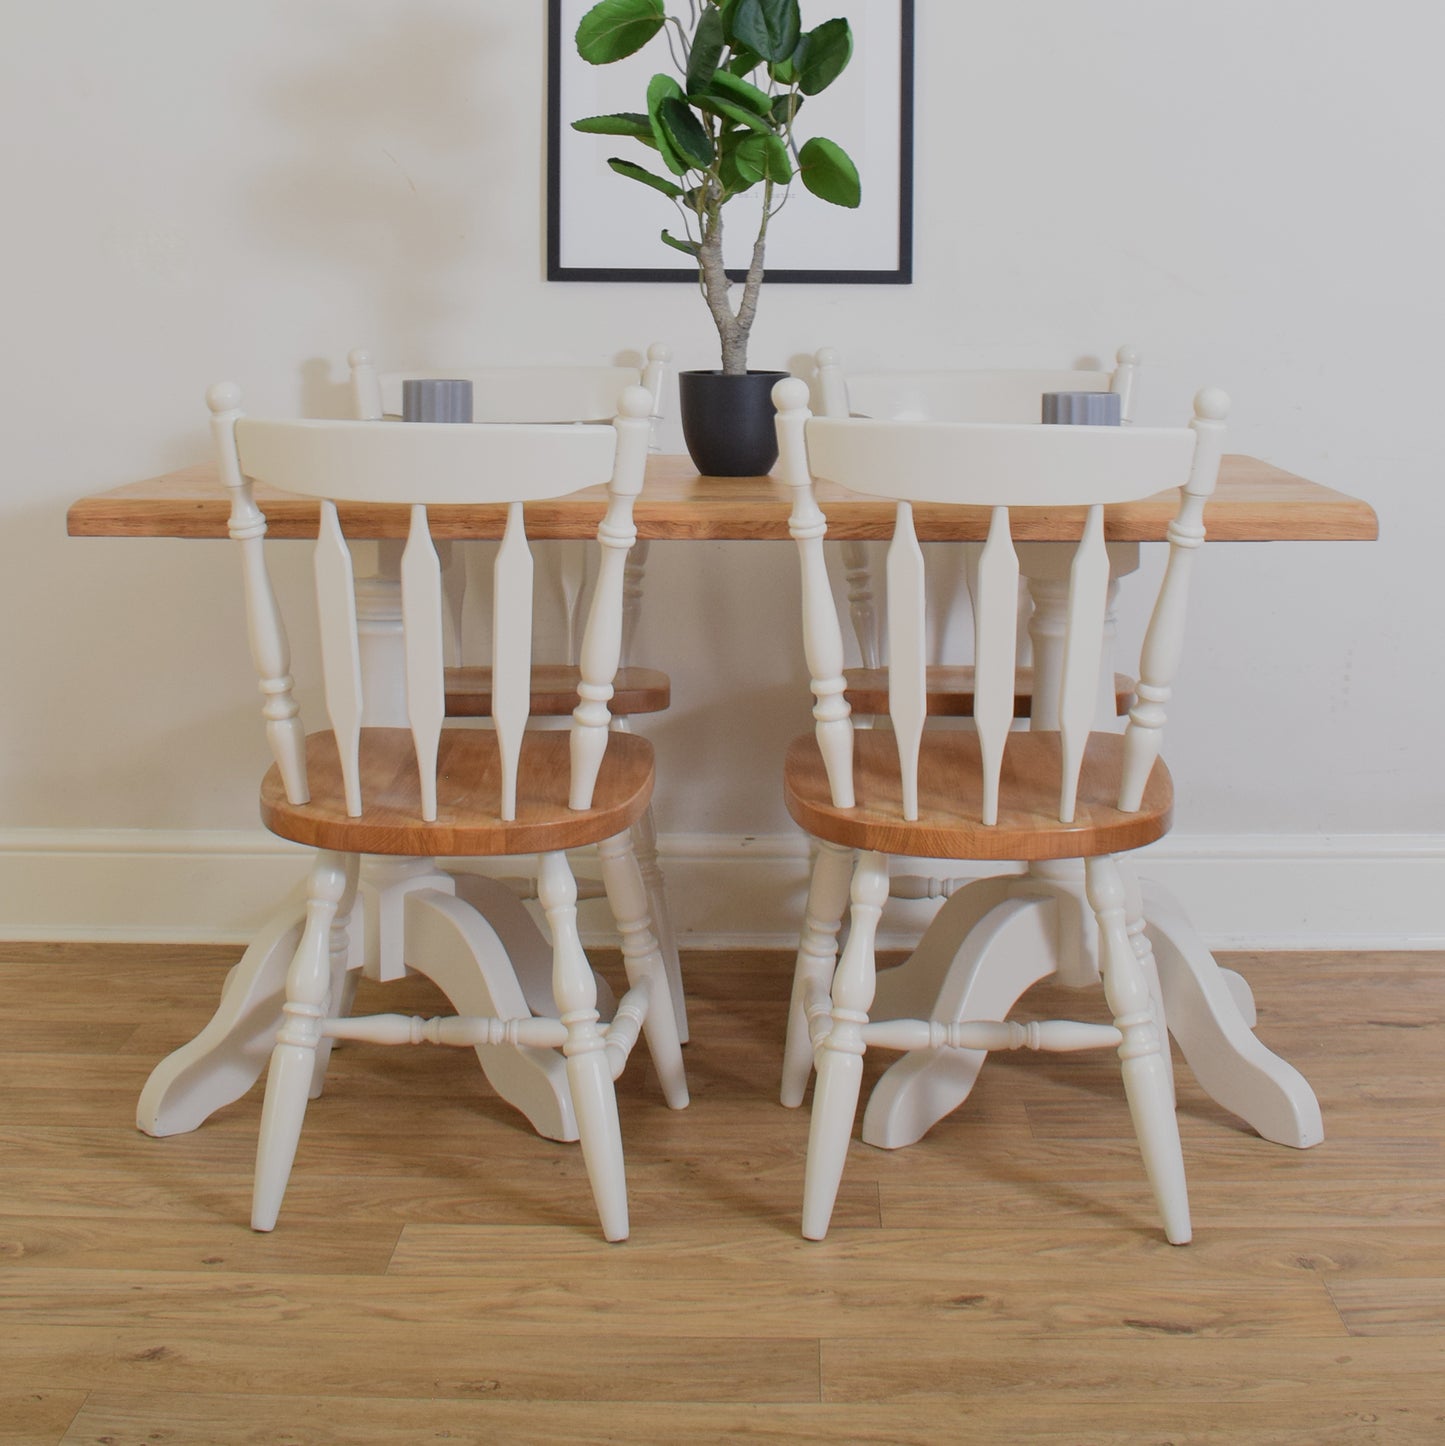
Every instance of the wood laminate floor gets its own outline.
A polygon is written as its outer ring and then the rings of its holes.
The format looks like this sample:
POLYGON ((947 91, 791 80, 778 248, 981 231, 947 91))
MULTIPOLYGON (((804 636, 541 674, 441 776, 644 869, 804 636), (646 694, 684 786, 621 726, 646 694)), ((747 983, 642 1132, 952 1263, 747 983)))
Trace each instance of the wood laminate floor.
MULTIPOLYGON (((267 1237, 247 1228, 259 1089, 190 1135, 155 1141, 134 1130, 134 1102, 151 1065, 204 1023, 235 949, 0 945, 0 1308, 0 1443, 159 1443, 638 1442, 1445 1442, 1445 958, 1440 955, 1227 955, 1255 986, 1262 1038, 1302 1069, 1322 1099, 1327 1141, 1306 1153, 1264 1143, 1203 1097, 1180 1066, 1180 1109, 1196 1235, 1183 1249, 1163 1243, 1135 1149, 1112 1055, 993 1059, 971 1101, 916 1146, 890 1154, 854 1142, 829 1240, 808 1244, 797 1233, 807 1115, 775 1103, 790 960, 778 954, 697 954, 686 959, 693 1041, 686 1051, 693 1105, 671 1113, 637 1058, 621 1086, 634 1235, 624 1246, 601 1241, 577 1148, 540 1140, 489 1094, 468 1051, 338 1048, 324 1098, 312 1105, 279 1227, 267 1237)), ((439 1009, 427 984, 363 987, 359 1008, 439 1009)), ((1094 996, 1036 990, 1026 1006, 1100 1018, 1094 996)))

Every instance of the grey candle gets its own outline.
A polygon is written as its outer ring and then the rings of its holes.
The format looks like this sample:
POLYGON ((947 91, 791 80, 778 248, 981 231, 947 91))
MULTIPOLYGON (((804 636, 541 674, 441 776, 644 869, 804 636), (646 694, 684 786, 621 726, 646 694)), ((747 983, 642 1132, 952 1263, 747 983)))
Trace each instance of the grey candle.
POLYGON ((1041 421, 1046 424, 1096 425, 1121 425, 1121 397, 1115 392, 1048 392, 1042 394, 1042 408, 1041 421))
POLYGON ((473 419, 473 388, 470 379, 429 379, 404 379, 402 385, 403 420, 417 422, 470 423, 473 419))

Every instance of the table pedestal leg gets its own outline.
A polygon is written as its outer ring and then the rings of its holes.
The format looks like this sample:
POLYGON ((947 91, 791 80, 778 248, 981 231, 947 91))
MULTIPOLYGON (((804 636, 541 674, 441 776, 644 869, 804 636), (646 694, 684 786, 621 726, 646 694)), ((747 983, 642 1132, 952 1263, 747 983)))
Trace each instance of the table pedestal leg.
POLYGON ((214 1112, 244 1095, 266 1069, 281 1021, 286 974, 299 943, 305 911, 305 887, 298 887, 263 927, 240 960, 228 973, 213 1017, 196 1037, 163 1059, 150 1074, 137 1105, 137 1127, 143 1132, 157 1137, 192 1131, 214 1112))
MULTIPOLYGON (((1029 874, 971 884, 946 903, 909 961, 881 975, 873 1018, 1002 1019, 1032 984, 1051 975, 1073 986, 1086 981, 1094 944, 1082 882, 1029 874)), ((1146 927, 1157 963, 1163 1011, 1168 1028, 1204 1091, 1270 1141, 1304 1149, 1323 1140, 1322 1118, 1313 1091, 1300 1073, 1268 1049, 1252 1034, 1253 1010, 1247 986, 1238 974, 1219 968, 1175 902, 1161 888, 1142 881, 1146 927)), ((891 1066, 875 1085, 864 1117, 863 1140, 885 1149, 913 1143, 966 1099, 987 1055, 973 1051, 938 1050, 910 1053, 891 1066)))
MULTIPOLYGON (((513 965, 516 958, 535 976, 538 956, 550 959, 550 946, 522 904, 494 881, 467 875, 462 888, 432 860, 370 858, 364 860, 347 969, 384 981, 404 976, 413 957, 461 1014, 510 1016, 553 1011, 550 987, 524 986, 513 965), (474 898, 498 920, 483 918, 469 906, 474 898)), ((199 1035, 155 1066, 137 1105, 137 1128, 160 1137, 195 1129, 211 1114, 245 1094, 264 1070, 281 1023, 286 974, 300 938, 306 905, 303 887, 290 895, 227 977, 215 1014, 199 1035)), ((495 1092, 522 1111, 541 1135, 561 1141, 578 1138, 562 1056, 551 1050, 489 1046, 476 1050, 482 1069, 495 1092)), ((345 982, 337 981, 337 1012, 347 1006, 345 982)), ((323 1071, 319 1066, 313 1092, 320 1093, 323 1071)), ((611 1004, 610 990, 598 1003, 611 1004)))
MULTIPOLYGON (((945 920, 948 905, 925 937, 935 957, 949 956, 949 966, 930 1017, 949 1020, 1006 1018, 1019 997, 1040 978, 1052 972, 1056 935, 1056 904, 1046 897, 1007 898, 986 909, 977 923, 969 920, 970 909, 945 920)), ((862 1137, 865 1142, 888 1150, 914 1143, 940 1119, 950 1113, 968 1096, 988 1054, 981 1050, 941 1049, 908 1052, 885 1072, 872 1089, 864 1115, 862 1137)), ((895 1004, 886 1012, 870 1011, 870 1018, 908 1017, 909 1011, 897 1008, 902 986, 895 984, 888 990, 895 1004)), ((950 904, 967 898, 964 890, 950 904)))
POLYGON ((1220 968, 1198 937, 1177 902, 1160 887, 1141 880, 1147 931, 1157 960, 1169 1029, 1204 1092, 1270 1141, 1302 1149, 1321 1143, 1325 1135, 1317 1098, 1303 1076, 1288 1063, 1264 1047, 1251 1031, 1255 1012, 1246 982, 1238 974, 1220 968))

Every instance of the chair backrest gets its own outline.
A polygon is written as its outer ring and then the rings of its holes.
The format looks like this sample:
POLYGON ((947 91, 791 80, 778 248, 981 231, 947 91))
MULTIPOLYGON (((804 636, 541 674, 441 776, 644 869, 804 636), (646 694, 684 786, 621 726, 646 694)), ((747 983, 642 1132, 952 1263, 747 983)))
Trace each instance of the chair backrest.
MULTIPOLYGON (((348 355, 353 417, 367 420, 402 416, 403 382, 408 379, 453 378, 472 382, 474 423, 571 423, 609 420, 621 411, 621 398, 628 387, 644 386, 650 397, 650 413, 654 427, 662 415, 665 386, 672 357, 671 349, 660 342, 648 347, 644 367, 592 365, 463 366, 459 368, 418 367, 403 371, 378 372, 369 349, 355 348, 348 355)), ((443 548, 444 587, 447 591, 448 657, 452 664, 485 662, 490 656, 478 619, 486 619, 488 609, 477 602, 492 592, 490 549, 473 546, 458 556, 443 548)), ((539 559, 560 637, 555 644, 567 662, 577 663, 588 580, 586 555, 578 544, 558 543, 548 547, 539 559)), ((624 622, 624 657, 629 656, 639 613, 640 573, 646 550, 643 545, 634 558, 624 622)))
POLYGON ((906 370, 845 373, 839 351, 828 347, 816 352, 820 415, 835 417, 860 416, 879 419, 1033 423, 1040 422, 1041 397, 1048 391, 1117 392, 1123 422, 1131 421, 1140 356, 1131 346, 1120 346, 1113 371, 1093 369, 906 370))
POLYGON ((651 416, 661 416, 663 390, 672 353, 669 347, 656 343, 649 347, 645 368, 606 365, 468 366, 444 369, 428 367, 378 373, 369 351, 358 347, 348 354, 354 416, 365 419, 402 416, 402 386, 404 379, 449 378, 468 380, 473 384, 473 421, 485 423, 564 423, 610 421, 620 410, 621 395, 627 388, 642 385, 651 397, 651 416))
POLYGON ((268 573, 263 544, 267 523, 254 498, 253 481, 321 500, 314 566, 326 704, 338 745, 349 816, 361 814, 362 677, 352 562, 336 504, 396 504, 409 509, 409 532, 400 567, 407 713, 420 771, 423 821, 436 818, 436 755, 445 712, 442 579, 428 514, 431 507, 486 504, 506 506, 505 532, 496 564, 493 618, 494 719, 502 759, 498 814, 503 821, 516 818, 518 762, 529 710, 533 564, 524 526, 524 507, 605 482, 610 502, 598 532, 601 560, 581 652, 580 701, 573 717, 571 807, 587 808, 606 746, 612 685, 619 661, 625 560, 635 536, 631 506, 643 483, 650 427, 650 397, 641 387, 626 390, 612 425, 466 425, 344 420, 262 420, 242 415, 239 388, 221 383, 207 394, 222 478, 232 493, 230 533, 243 547, 248 629, 263 694, 269 739, 291 802, 307 802, 304 736, 292 691, 288 639, 268 573))
POLYGON ((989 510, 988 536, 979 565, 975 611, 975 716, 983 762, 983 823, 996 823, 1004 745, 1013 716, 1018 565, 1011 522, 1012 509, 1079 509, 1080 536, 1071 567, 1060 703, 1060 821, 1073 821, 1079 773, 1097 702, 1109 580, 1104 508, 1180 487, 1180 507, 1168 530, 1169 559, 1142 652, 1137 697, 1128 725, 1118 807, 1136 810, 1157 752, 1182 641, 1191 559, 1204 538, 1203 508, 1216 483, 1227 397, 1213 388, 1199 393, 1189 427, 1166 429, 895 421, 811 416, 806 383, 790 378, 774 389, 784 476, 794 495, 789 529, 799 546, 803 577, 805 647, 816 700, 814 714, 835 805, 852 807, 852 729, 844 693, 842 640, 822 550, 827 525, 812 486, 815 476, 898 504, 887 564, 889 711, 898 746, 905 818, 917 818, 917 761, 925 717, 926 637, 924 560, 915 529, 914 506, 970 506, 989 510))
MULTIPOLYGON (((1035 423, 1040 421, 1043 394, 1058 391, 1113 392, 1120 396, 1121 422, 1132 421, 1141 356, 1132 346, 1118 347, 1115 369, 981 369, 845 372, 839 349, 828 347, 816 352, 819 415, 833 417, 864 416, 876 419, 1035 423)), ((883 662, 882 628, 876 602, 870 544, 855 541, 842 544, 853 629, 863 666, 874 670, 883 662)), ((972 591, 976 555, 971 555, 954 588, 972 591)))

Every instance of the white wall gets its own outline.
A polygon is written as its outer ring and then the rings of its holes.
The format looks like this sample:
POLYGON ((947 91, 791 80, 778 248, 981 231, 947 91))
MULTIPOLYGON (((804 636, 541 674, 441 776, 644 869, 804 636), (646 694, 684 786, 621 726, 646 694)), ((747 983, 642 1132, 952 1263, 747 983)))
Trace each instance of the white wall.
MULTIPOLYGON (((75 0, 64 6, 12 7, 0 64, 6 214, 0 240, 7 294, 0 441, 7 543, 0 860, 10 859, 0 926, 102 928, 116 901, 56 888, 87 838, 114 852, 117 829, 146 829, 204 855, 203 829, 250 833, 264 749, 226 544, 67 540, 63 510, 76 495, 205 459, 203 388, 223 376, 241 382, 253 410, 340 410, 345 350, 361 342, 398 364, 426 359, 585 360, 667 339, 683 366, 714 364, 707 314, 689 287, 549 284, 542 279, 545 6, 538 0, 254 0, 240 8, 177 0, 75 0)), ((1143 420, 1181 421, 1196 386, 1217 382, 1235 398, 1230 446, 1370 500, 1382 520, 1379 544, 1219 546, 1206 556, 1169 754, 1182 789, 1176 828, 1188 840, 1228 839, 1241 861, 1284 840, 1327 840, 1336 861, 1405 845, 1427 880, 1442 880, 1445 788, 1439 757, 1442 586, 1430 559, 1445 513, 1434 429, 1442 386, 1445 125, 1438 80, 1445 11, 1432 0, 1216 0, 1216 4, 918 1, 916 279, 910 288, 773 287, 765 295, 751 355, 754 365, 791 364, 829 342, 859 365, 1058 365, 1132 341, 1146 356, 1143 420)), ((658 726, 661 830, 687 845, 790 836, 773 761, 807 715, 794 628, 793 561, 786 545, 655 544, 642 652, 673 670, 675 708, 658 726)), ((1429 909, 1376 923, 1379 934, 1445 932, 1429 909)))

